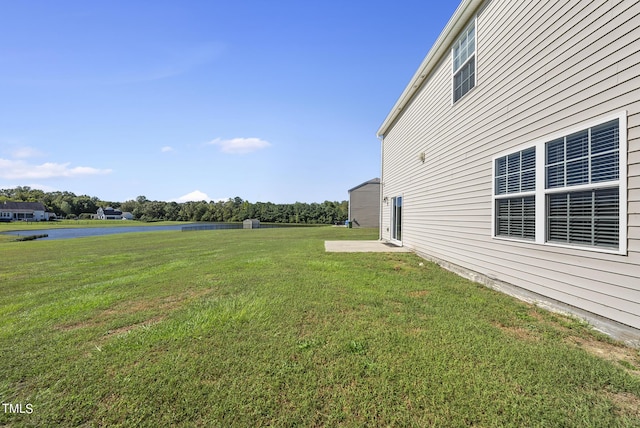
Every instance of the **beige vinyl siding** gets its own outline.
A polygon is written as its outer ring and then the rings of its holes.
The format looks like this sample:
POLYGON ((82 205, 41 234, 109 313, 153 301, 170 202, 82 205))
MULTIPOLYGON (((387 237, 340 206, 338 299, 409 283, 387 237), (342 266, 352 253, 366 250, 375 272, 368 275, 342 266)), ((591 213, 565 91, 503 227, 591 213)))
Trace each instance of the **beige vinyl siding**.
MULTIPOLYGON (((383 197, 403 196, 403 244, 419 252, 635 327, 640 327, 640 1, 515 2, 506 0, 493 0, 486 3, 477 17, 477 85, 457 103, 451 104, 451 55, 445 55, 403 112, 385 132, 383 142, 383 197), (587 127, 603 118, 626 110, 628 114, 627 195, 627 255, 492 238, 492 160, 495 156, 524 148, 549 135, 579 126, 587 127), (417 158, 422 151, 427 155, 424 164, 417 158)), ((382 239, 389 239, 390 204, 383 204, 382 239)))
POLYGON ((349 220, 354 221, 354 227, 378 227, 380 219, 380 183, 367 183, 349 191, 349 220))
MULTIPOLYGON (((629 230, 628 234, 630 251, 640 252, 640 112, 629 117, 628 123, 629 127, 628 183, 629 188, 628 197, 628 203, 629 207, 628 214, 628 222, 629 230)), ((636 111, 637 113, 640 109, 640 105, 636 111)))

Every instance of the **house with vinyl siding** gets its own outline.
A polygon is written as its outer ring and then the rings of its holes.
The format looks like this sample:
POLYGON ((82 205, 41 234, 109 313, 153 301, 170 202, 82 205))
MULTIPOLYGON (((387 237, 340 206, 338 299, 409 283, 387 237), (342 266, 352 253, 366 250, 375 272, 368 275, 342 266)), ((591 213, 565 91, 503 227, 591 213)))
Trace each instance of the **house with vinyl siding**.
POLYGON ((0 204, 0 221, 4 222, 15 221, 47 221, 54 214, 47 212, 43 204, 39 202, 15 202, 5 201, 0 204))
POLYGON ((349 219, 354 227, 378 227, 380 220, 380 178, 374 178, 349 189, 349 219))
POLYGON ((123 219, 123 212, 119 210, 115 209, 111 207, 105 207, 107 208, 98 207, 96 218, 102 220, 119 220, 123 219))
POLYGON ((523 299, 583 317, 601 329, 636 345, 640 344, 640 0, 515 2, 510 0, 463 0, 379 129, 382 148, 380 239, 404 246, 460 274, 523 299))

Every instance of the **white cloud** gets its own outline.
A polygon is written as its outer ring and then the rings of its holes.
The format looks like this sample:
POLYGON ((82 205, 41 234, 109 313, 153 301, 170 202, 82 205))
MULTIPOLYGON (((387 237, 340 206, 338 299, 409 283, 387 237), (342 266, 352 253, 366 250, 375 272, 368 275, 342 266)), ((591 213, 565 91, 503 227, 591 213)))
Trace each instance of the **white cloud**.
POLYGON ((10 154, 15 158, 24 159, 34 157, 39 157, 44 155, 44 153, 37 149, 27 146, 23 146, 25 147, 20 147, 13 150, 10 154))
POLYGON ((40 165, 35 165, 19 160, 9 160, 0 158, 0 178, 9 179, 43 179, 64 177, 67 178, 92 175, 102 175, 111 173, 112 169, 100 169, 80 166, 76 167, 69 167, 70 163, 57 163, 47 162, 40 165))
POLYGON ((197 202, 202 201, 208 201, 206 202, 213 200, 207 194, 198 190, 192 192, 175 199, 170 202, 176 202, 181 203, 193 201, 197 202))
POLYGON ((224 140, 219 138, 209 141, 208 145, 218 145, 223 153, 234 154, 248 154, 271 146, 272 145, 268 142, 259 138, 236 138, 224 140))
POLYGON ((170 146, 165 146, 161 148, 161 152, 165 153, 170 152, 172 152, 174 149, 170 146))

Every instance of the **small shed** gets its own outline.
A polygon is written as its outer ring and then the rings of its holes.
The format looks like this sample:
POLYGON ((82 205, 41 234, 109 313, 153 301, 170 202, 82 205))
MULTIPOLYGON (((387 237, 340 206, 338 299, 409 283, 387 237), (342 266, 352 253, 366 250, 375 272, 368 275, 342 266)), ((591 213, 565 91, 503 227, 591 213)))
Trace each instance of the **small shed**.
POLYGON ((381 202, 380 199, 380 178, 374 178, 355 187, 349 190, 349 219, 353 227, 379 227, 381 202))
POLYGON ((243 221, 243 229, 256 229, 260 228, 260 221, 256 219, 247 219, 243 221))

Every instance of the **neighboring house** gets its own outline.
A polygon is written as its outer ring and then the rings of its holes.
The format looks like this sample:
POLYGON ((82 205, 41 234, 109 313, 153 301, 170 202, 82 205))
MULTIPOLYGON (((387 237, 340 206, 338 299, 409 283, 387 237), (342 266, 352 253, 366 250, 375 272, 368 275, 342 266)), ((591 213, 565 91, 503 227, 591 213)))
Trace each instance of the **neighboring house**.
POLYGON ((49 216, 54 214, 46 212, 46 209, 42 203, 38 202, 5 202, 0 203, 0 221, 13 221, 17 220, 32 221, 44 221, 49 220, 49 216))
POLYGON ((129 212, 122 212, 122 219, 125 220, 133 220, 134 218, 133 214, 129 212))
POLYGON ((354 227, 379 227, 380 219, 380 178, 375 178, 359 185, 349 190, 349 219, 352 223, 354 227))
POLYGON ((640 1, 559 1, 463 0, 378 131, 382 141, 382 198, 381 239, 402 245, 461 274, 533 302, 540 302, 581 316, 609 332, 619 328, 625 333, 617 335, 640 344, 640 175, 640 20, 640 1))
POLYGON ((120 220, 124 217, 122 211, 109 207, 104 208, 100 207, 97 211, 97 215, 96 218, 100 220, 120 220))

